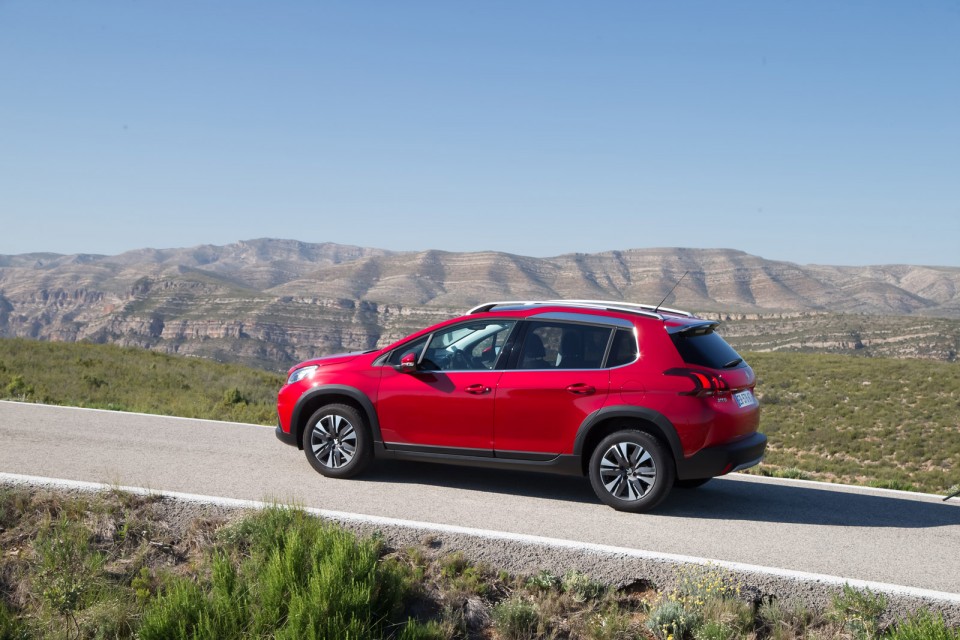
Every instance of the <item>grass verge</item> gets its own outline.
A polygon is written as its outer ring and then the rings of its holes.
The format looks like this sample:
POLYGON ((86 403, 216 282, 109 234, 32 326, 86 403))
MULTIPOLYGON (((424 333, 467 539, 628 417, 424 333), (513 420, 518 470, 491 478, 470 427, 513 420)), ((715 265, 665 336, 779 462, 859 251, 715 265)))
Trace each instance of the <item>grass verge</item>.
POLYGON ((816 479, 896 489, 943 493, 960 481, 960 365, 942 362, 859 358, 835 355, 779 353, 755 353, 745 356, 758 375, 757 392, 761 402, 762 429, 770 438, 766 460, 755 472, 784 477, 816 479))
POLYGON ((0 339, 0 398, 41 403, 273 425, 276 419, 276 393, 284 381, 281 376, 237 365, 219 363, 203 359, 171 356, 141 349, 83 343, 56 343, 17 339, 0 339))
POLYGON ((276 507, 231 517, 199 511, 184 519, 183 507, 159 498, 112 492, 80 495, 0 485, 0 639, 76 639, 335 638, 425 640, 444 638, 646 640, 821 639, 960 640, 960 632, 924 609, 897 620, 886 620, 884 596, 847 587, 825 611, 814 611, 796 603, 752 597, 732 575, 711 566, 684 569, 672 591, 643 586, 618 590, 579 573, 517 576, 469 561, 461 554, 440 552, 432 539, 406 549, 392 549, 379 537, 360 537, 294 509, 276 507))

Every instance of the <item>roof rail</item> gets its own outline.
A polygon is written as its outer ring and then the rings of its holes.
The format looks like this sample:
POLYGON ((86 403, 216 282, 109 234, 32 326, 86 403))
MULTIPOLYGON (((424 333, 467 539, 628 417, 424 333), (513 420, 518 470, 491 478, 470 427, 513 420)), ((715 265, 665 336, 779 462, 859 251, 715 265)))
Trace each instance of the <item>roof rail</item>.
POLYGON ((478 305, 466 312, 466 315, 470 315, 478 313, 489 312, 493 307, 504 306, 530 306, 540 304, 536 301, 497 301, 493 302, 489 302, 478 305))
POLYGON ((478 313, 488 312, 497 307, 523 307, 556 305, 571 306, 588 309, 611 310, 637 314, 664 320, 663 316, 658 312, 662 312, 689 317, 693 316, 688 312, 643 304, 615 301, 591 300, 577 300, 520 301, 506 301, 490 302, 479 305, 469 310, 468 315, 478 313))
POLYGON ((692 313, 686 311, 659 306, 621 301, 588 300, 582 299, 573 299, 571 300, 553 300, 548 302, 580 303, 618 307, 625 307, 636 308, 656 312, 664 312, 675 315, 679 315, 689 317, 693 317, 692 313))

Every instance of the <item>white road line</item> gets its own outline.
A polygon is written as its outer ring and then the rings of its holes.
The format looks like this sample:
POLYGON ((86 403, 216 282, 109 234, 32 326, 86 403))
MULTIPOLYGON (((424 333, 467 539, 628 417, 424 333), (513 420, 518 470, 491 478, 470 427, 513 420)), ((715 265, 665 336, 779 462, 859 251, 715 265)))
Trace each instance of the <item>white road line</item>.
MULTIPOLYGON (((691 556, 664 553, 539 536, 498 531, 312 508, 303 508, 304 511, 324 519, 345 522, 407 528, 431 532, 457 534, 496 540, 504 540, 545 547, 632 558, 675 564, 692 564, 716 566, 734 571, 756 573, 798 581, 815 582, 831 586, 842 586, 846 584, 858 589, 869 589, 873 592, 960 604, 960 594, 850 578, 691 556)), ((179 500, 237 508, 260 509, 272 506, 276 503, 156 490, 139 487, 114 486, 106 484, 0 472, 0 483, 95 491, 118 490, 140 495, 157 495, 179 500)))
POLYGON ((721 477, 730 479, 754 481, 760 483, 769 484, 803 486, 828 490, 841 489, 856 493, 875 495, 885 495, 908 498, 931 498, 943 501, 945 495, 866 486, 801 479, 782 478, 745 473, 732 473, 721 477))

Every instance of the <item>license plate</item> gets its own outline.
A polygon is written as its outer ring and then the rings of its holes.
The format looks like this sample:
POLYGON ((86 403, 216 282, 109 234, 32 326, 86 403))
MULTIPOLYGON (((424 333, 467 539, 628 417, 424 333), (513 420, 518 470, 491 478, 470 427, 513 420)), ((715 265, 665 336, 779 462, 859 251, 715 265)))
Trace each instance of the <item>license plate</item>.
POLYGON ((750 390, 746 390, 734 394, 734 398, 740 408, 751 406, 757 403, 753 394, 750 390))

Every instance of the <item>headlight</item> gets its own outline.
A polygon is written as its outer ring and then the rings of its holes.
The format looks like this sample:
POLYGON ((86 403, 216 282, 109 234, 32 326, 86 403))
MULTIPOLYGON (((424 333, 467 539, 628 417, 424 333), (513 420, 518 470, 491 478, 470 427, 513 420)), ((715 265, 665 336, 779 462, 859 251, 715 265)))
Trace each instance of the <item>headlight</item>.
POLYGON ((296 370, 291 373, 287 381, 287 384, 292 384, 300 381, 312 375, 318 368, 317 366, 308 366, 296 370))

